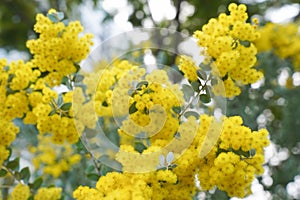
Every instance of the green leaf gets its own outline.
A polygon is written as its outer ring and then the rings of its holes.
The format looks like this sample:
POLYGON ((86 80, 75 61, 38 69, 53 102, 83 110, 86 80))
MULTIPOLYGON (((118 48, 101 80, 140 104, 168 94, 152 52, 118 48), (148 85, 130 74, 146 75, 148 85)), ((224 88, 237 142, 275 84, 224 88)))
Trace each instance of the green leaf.
POLYGON ((94 171, 95 170, 95 166, 94 165, 90 165, 85 169, 85 173, 88 174, 94 171))
POLYGON ((250 47, 251 46, 251 42, 250 42, 246 40, 242 41, 239 41, 241 42, 239 43, 245 47, 250 47))
POLYGON ((143 143, 139 142, 135 142, 134 145, 134 149, 140 153, 144 152, 143 151, 147 149, 147 148, 143 143))
POLYGON ((190 85, 184 84, 182 85, 182 89, 181 89, 183 92, 185 100, 188 101, 194 94, 194 90, 190 85))
POLYGON ((180 114, 181 110, 181 107, 179 106, 173 106, 172 109, 175 113, 180 114))
POLYGON ((179 165, 175 164, 172 164, 168 166, 168 169, 173 169, 177 167, 179 165))
POLYGON ((75 63, 74 64, 74 65, 77 71, 78 71, 82 68, 81 67, 79 64, 75 63))
POLYGON ((55 23, 59 22, 59 20, 56 15, 55 13, 54 13, 49 14, 48 12, 47 16, 51 21, 55 23))
POLYGON ((60 12, 56 12, 56 13, 47 14, 47 16, 52 22, 56 23, 60 21, 64 18, 64 13, 60 12))
POLYGON ((8 172, 4 169, 1 169, 0 172, 0 177, 4 177, 8 172))
POLYGON ((207 75, 206 72, 200 69, 198 69, 197 72, 197 76, 203 80, 206 80, 207 79, 207 75))
POLYGON ((18 157, 13 160, 8 162, 6 167, 14 171, 14 170, 18 170, 19 168, 19 157, 18 157))
POLYGON ((140 90, 144 84, 147 88, 148 84, 148 81, 142 81, 137 84, 136 89, 140 90))
POLYGON ((112 172, 113 172, 113 169, 105 165, 101 165, 100 171, 100 175, 103 176, 105 176, 107 173, 112 172))
POLYGON ((68 26, 69 24, 69 20, 65 19, 61 21, 63 22, 65 26, 68 26))
POLYGON ((200 68, 206 71, 212 70, 211 69, 210 64, 205 64, 201 63, 199 66, 200 68))
POLYGON ((72 103, 70 102, 66 103, 63 103, 65 104, 61 105, 60 109, 66 111, 70 110, 70 109, 72 105, 72 103))
POLYGON ((59 106, 63 104, 63 97, 61 93, 58 95, 57 104, 58 106, 59 104, 59 106))
POLYGON ((256 150, 255 149, 251 149, 249 153, 250 153, 250 157, 251 157, 255 156, 256 152, 256 150))
POLYGON ((43 181, 42 177, 39 177, 36 179, 35 180, 32 184, 28 184, 31 189, 35 190, 39 189, 43 182, 43 181))
POLYGON ((99 175, 94 173, 89 173, 91 174, 87 174, 87 178, 94 181, 98 181, 100 176, 99 175))
POLYGON ((191 82, 191 85, 193 89, 195 92, 199 92, 201 90, 199 88, 201 84, 199 81, 195 81, 191 82))
POLYGON ((56 15, 57 19, 60 21, 64 19, 64 13, 62 12, 57 12, 56 15))
POLYGON ((181 137, 181 136, 180 132, 176 132, 174 135, 174 136, 176 139, 180 139, 181 137))
POLYGON ((66 76, 65 75, 62 79, 61 83, 65 85, 67 85, 68 82, 69 84, 69 78, 66 76))
POLYGON ((135 102, 132 104, 131 105, 129 108, 129 114, 132 114, 136 112, 137 111, 139 110, 136 108, 136 102, 135 102))
POLYGON ((26 185, 28 183, 30 176, 30 172, 29 167, 27 167, 23 168, 20 172, 20 177, 24 182, 26 185))
POLYGON ((210 96, 206 94, 201 94, 199 98, 201 102, 205 103, 209 103, 211 100, 210 96))
POLYGON ((187 118, 191 116, 193 116, 197 118, 195 119, 199 119, 199 114, 197 112, 193 111, 188 111, 184 113, 184 116, 187 118))
POLYGON ((144 94, 147 94, 155 92, 151 89, 147 88, 144 92, 144 94))
POLYGON ((207 85, 206 84, 205 90, 207 95, 211 96, 209 97, 214 97, 214 92, 213 94, 211 86, 207 85))
POLYGON ((52 116, 52 115, 56 114, 57 111, 55 110, 57 109, 53 109, 48 115, 48 116, 52 116))

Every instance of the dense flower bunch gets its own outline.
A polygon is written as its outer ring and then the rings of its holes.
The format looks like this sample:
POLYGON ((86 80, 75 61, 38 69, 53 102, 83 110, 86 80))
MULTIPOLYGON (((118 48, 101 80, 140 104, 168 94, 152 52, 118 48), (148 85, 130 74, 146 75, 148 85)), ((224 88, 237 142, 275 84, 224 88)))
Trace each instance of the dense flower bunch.
POLYGON ((275 54, 281 58, 284 59, 288 58, 292 59, 293 65, 296 71, 300 71, 300 42, 299 29, 299 25, 294 23, 284 24, 279 24, 269 23, 259 29, 260 34, 261 32, 261 37, 254 42, 259 52, 274 50, 275 54))
POLYGON ((172 163, 168 163, 171 170, 159 170, 141 174, 131 173, 110 173, 100 178, 95 189, 87 187, 79 187, 74 193, 74 197, 79 200, 92 199, 114 199, 112 198, 124 199, 191 199, 198 189, 195 184, 195 175, 197 174, 200 181, 200 185, 203 190, 208 190, 216 186, 220 189, 226 191, 229 196, 243 197, 251 193, 250 186, 256 175, 261 175, 263 171, 262 165, 264 161, 263 148, 269 144, 268 133, 265 129, 258 131, 251 131, 248 127, 242 126, 242 119, 238 116, 234 117, 224 118, 219 122, 213 117, 203 114, 200 118, 200 126, 197 128, 197 122, 195 117, 190 117, 187 122, 183 123, 178 130, 182 134, 181 140, 188 140, 195 134, 194 138, 187 149, 182 153, 179 149, 180 142, 173 146, 171 145, 164 147, 168 144, 168 140, 162 140, 158 143, 153 143, 149 148, 144 150, 141 154, 129 145, 120 149, 138 155, 149 155, 149 152, 157 152, 152 155, 139 160, 134 155, 122 153, 117 158, 123 165, 125 171, 128 169, 136 169, 143 166, 145 170, 159 165, 159 159, 156 157, 166 151, 172 150, 174 153, 174 162, 177 166, 172 170, 172 163), (147 160, 146 164, 141 161, 147 160), (205 156, 207 149, 209 153, 205 156), (143 194, 139 191, 145 191, 143 194), (219 125, 219 129, 215 127, 219 125))
MULTIPOLYGON (((241 91, 240 86, 255 82, 262 78, 263 74, 255 69, 253 67, 256 62, 256 56, 257 50, 253 43, 260 35, 258 31, 256 31, 256 25, 251 25, 250 23, 246 23, 248 16, 246 12, 246 6, 242 4, 238 5, 231 3, 228 8, 231 14, 227 15, 224 13, 220 14, 217 19, 213 18, 209 20, 208 24, 204 25, 201 30, 195 32, 193 36, 197 38, 199 47, 204 47, 203 54, 206 56, 205 63, 210 65, 215 76, 221 78, 214 88, 215 92, 227 97, 231 97, 239 95, 241 91), (219 89, 220 81, 224 84, 226 92, 225 94, 219 89)), ((257 19, 253 20, 257 23, 257 19)))
POLYGON ((262 174, 264 160, 263 149, 269 144, 268 133, 265 129, 254 131, 244 125, 240 116, 227 117, 222 115, 218 117, 199 113, 199 107, 195 106, 195 102, 200 106, 212 101, 211 97, 217 95, 232 97, 240 94, 240 85, 251 84, 263 76, 252 67, 256 61, 256 47, 251 43, 259 37, 253 25, 244 22, 248 19, 245 5, 229 4, 230 15, 221 14, 218 19, 213 19, 199 31, 195 32, 199 45, 205 47, 206 63, 211 66, 211 72, 205 71, 202 66, 197 66, 191 58, 184 55, 179 57, 178 67, 185 80, 174 83, 167 70, 158 68, 149 70, 144 66, 124 59, 119 59, 109 64, 105 61, 96 68, 94 73, 79 72, 79 62, 86 57, 92 44, 90 33, 79 36, 83 29, 79 22, 68 22, 63 19, 63 14, 51 9, 47 16, 39 14, 34 29, 39 35, 37 39, 28 41, 27 45, 34 58, 27 62, 20 61, 7 64, 5 60, 0 60, 0 123, 0 160, 1 168, 0 175, 18 184, 7 192, 8 199, 45 199, 53 200, 60 199, 65 191, 58 187, 47 187, 49 182, 43 183, 43 177, 59 179, 64 172, 70 171, 75 164, 93 159, 94 163, 83 170, 85 175, 95 181, 96 185, 83 186, 82 182, 72 186, 73 198, 80 200, 107 199, 191 199, 199 192, 217 187, 231 196, 243 197, 251 193, 250 186, 255 177, 262 174), (37 144, 32 144, 28 150, 33 154, 32 162, 35 168, 34 179, 32 183, 29 167, 19 169, 19 158, 12 160, 8 148, 15 138, 19 130, 12 121, 17 118, 38 132, 37 144), (66 86, 68 91, 60 94, 52 88, 60 85, 66 86), (108 160, 117 165, 116 169, 96 161, 108 160), (79 138, 90 143, 84 147, 79 138), (222 81, 224 81, 226 93, 222 93, 222 81), (213 84, 215 75, 218 83, 213 84), (200 187, 195 183, 200 180, 200 187))
POLYGON ((32 162, 36 170, 42 169, 42 173, 44 176, 48 174, 53 176, 55 178, 59 177, 63 172, 69 171, 72 166, 80 161, 81 157, 79 154, 74 153, 71 145, 67 144, 62 144, 58 145, 51 142, 51 137, 48 135, 42 135, 44 136, 38 135, 38 146, 36 147, 34 146, 30 147, 30 152, 35 156, 32 158, 32 162))
POLYGON ((27 41, 27 46, 33 55, 33 59, 31 61, 35 67, 37 67, 41 73, 45 74, 43 81, 52 87, 60 84, 63 77, 76 72, 78 70, 76 65, 88 55, 90 46, 92 45, 91 38, 94 37, 90 34, 86 34, 81 37, 77 36, 84 30, 79 21, 73 21, 68 23, 67 21, 58 21, 64 17, 60 15, 54 10, 50 10, 48 13, 48 17, 41 14, 38 14, 36 18, 37 22, 34 27, 34 31, 39 34, 39 38, 27 41))
MULTIPOLYGON (((227 192, 229 196, 243 197, 252 193, 251 192, 250 187, 255 175, 262 175, 263 172, 264 154, 263 148, 269 145, 268 132, 264 129, 252 132, 248 127, 242 126, 242 120, 239 116, 224 118, 222 131, 218 140, 216 147, 206 156, 201 160, 198 176, 200 181, 201 187, 206 190, 211 189, 215 185, 221 190, 223 190, 227 192)), ((209 136, 205 132, 210 123, 214 123, 214 118, 207 116, 201 116, 200 137, 205 137, 209 136)), ((204 140, 203 145, 210 141, 204 140)), ((206 132, 210 134, 210 131, 206 132)))
POLYGON ((60 147, 64 152, 66 160, 58 161, 52 146, 50 150, 51 142, 63 144, 65 140, 70 143, 74 143, 78 141, 79 135, 74 124, 73 115, 71 108, 73 91, 61 94, 54 90, 52 86, 57 86, 63 84, 71 88, 74 81, 75 74, 79 69, 78 63, 88 55, 91 44, 92 34, 85 34, 79 36, 83 30, 83 28, 78 21, 72 22, 63 21, 63 15, 54 10, 50 10, 47 16, 40 14, 37 15, 37 23, 34 28, 39 37, 36 39, 28 41, 27 45, 30 51, 34 55, 32 59, 26 62, 20 60, 9 63, 4 59, 0 59, 0 136, 1 140, 0 145, 0 152, 1 176, 6 175, 8 180, 13 176, 19 183, 13 190, 10 195, 9 199, 27 199, 34 196, 34 199, 60 199, 62 188, 38 188, 41 182, 38 181, 29 185, 28 181, 30 174, 28 167, 19 170, 19 159, 7 161, 11 154, 8 148, 15 138, 20 129, 14 124, 13 120, 17 119, 22 119, 25 124, 30 124, 34 125, 40 134, 41 139, 38 147, 32 147, 32 153, 36 155, 33 162, 38 171, 39 165, 45 165, 44 172, 52 175, 56 177, 63 171, 68 171, 74 163, 78 163, 81 157, 77 154, 73 154, 70 144, 60 147), (52 137, 42 135, 47 133, 51 133, 52 137))
MULTIPOLYGON (((79 137, 72 119, 72 113, 70 110, 72 102, 72 92, 59 95, 50 86, 60 85, 64 76, 70 76, 79 70, 76 67, 78 62, 87 56, 91 42, 91 35, 87 34, 79 38, 78 35, 83 29, 79 22, 70 22, 67 26, 62 22, 51 21, 50 18, 39 14, 37 17, 37 23, 35 26, 35 31, 40 34, 38 39, 28 41, 27 46, 34 55, 33 59, 25 63, 23 61, 13 62, 7 66, 5 61, 1 61, 1 75, 2 79, 1 84, 2 89, 1 95, 5 95, 1 100, 1 106, 5 106, 1 110, 5 113, 5 117, 9 120, 16 118, 24 118, 24 122, 30 124, 36 124, 40 133, 52 132, 54 143, 62 143, 66 140, 71 143, 77 142, 79 137), (71 49, 72 55, 67 53, 71 49)), ((50 10, 48 15, 53 16, 59 15, 54 10, 50 10)))
MULTIPOLYGON (((53 187, 49 188, 40 188, 34 196, 33 199, 36 200, 57 200, 61 199, 61 195, 62 189, 60 188, 53 187)), ((31 194, 29 186, 19 183, 13 190, 10 195, 9 198, 9 199, 14 200, 28 200, 31 196, 31 194)))

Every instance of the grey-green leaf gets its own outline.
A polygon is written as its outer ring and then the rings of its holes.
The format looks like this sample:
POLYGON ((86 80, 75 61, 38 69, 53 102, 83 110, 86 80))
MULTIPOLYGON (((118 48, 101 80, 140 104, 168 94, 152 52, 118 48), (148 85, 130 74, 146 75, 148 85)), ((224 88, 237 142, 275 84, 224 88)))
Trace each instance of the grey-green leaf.
POLYGON ((94 173, 90 173, 92 174, 87 174, 87 178, 94 181, 98 181, 99 177, 99 175, 94 173))
POLYGON ((172 109, 175 113, 179 114, 181 111, 181 107, 179 106, 173 106, 172 109))
POLYGON ((173 152, 169 152, 166 157, 166 161, 169 166, 173 161, 174 159, 174 155, 173 152))
POLYGON ((30 172, 29 167, 27 167, 23 168, 20 172, 20 176, 22 177, 20 177, 24 182, 26 185, 28 183, 30 176, 30 172))
POLYGON ((19 158, 15 158, 14 160, 8 162, 7 164, 7 168, 11 169, 12 170, 18 170, 19 168, 19 158))
POLYGON ((207 75, 206 72, 200 69, 198 69, 197 72, 197 76, 201 78, 202 80, 206 80, 207 79, 207 75))
POLYGON ((146 149, 148 148, 144 145, 144 144, 140 142, 136 142, 135 144, 134 142, 134 149, 140 153, 141 153, 146 149))
POLYGON ((70 102, 66 103, 65 103, 59 108, 62 110, 66 111, 70 110, 70 109, 72 105, 72 103, 70 102))
POLYGON ((183 90, 185 100, 188 101, 194 94, 194 90, 190 85, 184 84, 182 86, 182 92, 183 90))
POLYGON ((136 89, 141 89, 144 84, 147 88, 148 84, 148 81, 142 81, 138 83, 136 87, 136 89))
POLYGON ((245 47, 250 47, 251 44, 252 43, 246 40, 242 41, 239 41, 241 42, 239 43, 245 47))
POLYGON ((184 113, 184 116, 187 118, 191 116, 194 116, 197 120, 199 118, 199 114, 197 112, 193 111, 188 111, 184 113))
POLYGON ((47 14, 47 16, 51 21, 55 23, 59 22, 59 21, 55 13, 50 13, 52 14, 47 14))
POLYGON ((199 92, 201 90, 199 88, 201 84, 199 81, 195 81, 191 82, 191 85, 193 89, 195 92, 199 92))
POLYGON ((211 101, 211 97, 210 99, 209 95, 205 94, 201 94, 200 97, 199 96, 201 102, 205 103, 209 103, 211 101))
POLYGON ((39 177, 36 179, 35 180, 32 184, 29 184, 30 188, 34 190, 38 190, 36 189, 40 188, 41 184, 42 186, 43 180, 41 177, 39 177))

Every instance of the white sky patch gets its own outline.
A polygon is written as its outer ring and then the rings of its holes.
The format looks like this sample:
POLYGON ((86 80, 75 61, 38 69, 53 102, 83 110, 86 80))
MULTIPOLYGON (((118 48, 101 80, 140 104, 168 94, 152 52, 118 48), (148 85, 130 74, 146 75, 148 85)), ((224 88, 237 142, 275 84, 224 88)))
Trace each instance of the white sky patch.
POLYGON ((279 8, 273 8, 275 7, 270 8, 266 11, 265 18, 275 23, 285 23, 290 22, 293 17, 297 16, 300 10, 300 5, 298 4, 288 4, 290 5, 285 5, 279 8))
POLYGON ((127 7, 127 0, 104 0, 102 4, 103 8, 104 9, 109 12, 114 12, 127 7))
POLYGON ((184 22, 186 21, 188 17, 193 15, 195 11, 195 7, 186 1, 183 1, 181 4, 181 8, 179 18, 180 22, 184 22))
POLYGON ((293 77, 293 83, 295 86, 299 86, 300 84, 300 72, 295 72, 297 73, 294 73, 292 77, 293 77))
POLYGON ((15 50, 7 51, 5 49, 1 49, 0 47, 0 59, 2 58, 6 58, 9 64, 11 61, 15 61, 19 59, 23 60, 27 60, 29 59, 29 55, 25 52, 23 52, 15 50))
POLYGON ((170 20, 174 19, 176 15, 176 8, 172 5, 170 0, 149 0, 149 5, 153 20, 159 22, 165 19, 170 20))
POLYGON ((95 9, 92 1, 88 0, 89 1, 85 1, 84 4, 81 5, 80 10, 82 14, 81 19, 83 25, 85 29, 85 32, 88 32, 94 34, 95 37, 93 39, 94 44, 93 48, 94 47, 98 46, 101 42, 100 36, 99 34, 104 31, 101 25, 101 22, 104 16, 103 13, 98 11, 97 8, 95 9))
POLYGON ((197 42, 195 38, 191 37, 189 37, 189 38, 179 44, 178 49, 180 54, 184 54, 192 57, 197 65, 199 65, 204 59, 204 55, 203 57, 200 53, 202 49, 202 48, 197 45, 197 42))
POLYGON ((287 80, 289 76, 289 73, 287 69, 283 69, 280 74, 278 78, 278 84, 282 86, 284 86, 285 85, 287 80))

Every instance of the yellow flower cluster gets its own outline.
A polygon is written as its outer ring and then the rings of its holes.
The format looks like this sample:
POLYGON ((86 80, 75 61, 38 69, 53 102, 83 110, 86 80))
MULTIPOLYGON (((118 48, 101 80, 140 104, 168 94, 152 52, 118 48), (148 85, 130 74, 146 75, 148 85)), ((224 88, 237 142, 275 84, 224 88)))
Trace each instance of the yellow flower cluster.
POLYGON ((1 59, 0 62, 0 166, 8 158, 9 154, 7 147, 13 142, 16 137, 16 135, 19 131, 18 127, 15 126, 11 121, 16 117, 22 117, 24 112, 28 109, 26 104, 27 100, 24 97, 23 93, 10 94, 7 98, 6 93, 7 83, 9 78, 10 78, 6 68, 7 63, 5 59, 1 59))
MULTIPOLYGON (((32 112, 27 113, 26 117, 24 118, 24 122, 27 123, 35 124, 40 134, 51 133, 53 142, 60 144, 64 143, 65 140, 70 143, 74 143, 78 141, 80 135, 74 123, 73 115, 72 111, 72 107, 66 110, 65 110, 57 104, 58 94, 53 90, 45 86, 42 91, 42 93, 38 92, 34 92, 29 95, 30 105, 33 107, 32 112), (57 111, 50 115, 53 110, 57 111)), ((72 104, 72 98, 73 92, 71 91, 62 95, 64 104, 68 103, 72 104)))
MULTIPOLYGON (((61 199, 61 195, 62 189, 60 188, 52 187, 50 188, 39 188, 33 199, 36 200, 57 200, 61 199)), ((25 185, 21 183, 18 183, 17 185, 10 194, 8 200, 28 200, 31 195, 30 189, 28 185, 25 185)))
POLYGON ((246 12, 247 7, 243 4, 238 5, 231 3, 228 8, 231 14, 227 15, 224 13, 220 14, 217 19, 214 18, 210 19, 208 23, 202 27, 202 31, 199 30, 194 33, 194 37, 198 40, 198 45, 205 48, 203 53, 206 57, 204 64, 210 64, 214 75, 220 78, 219 82, 224 81, 225 95, 218 87, 214 91, 216 94, 228 97, 238 96, 241 93, 240 86, 255 82, 262 78, 263 74, 252 68, 256 62, 256 58, 255 56, 257 52, 256 48, 253 43, 260 35, 256 30, 256 25, 251 25, 250 23, 246 23, 248 16, 246 12))
POLYGON ((268 23, 259 30, 261 37, 254 42, 259 52, 260 51, 268 51, 273 49, 276 55, 283 59, 287 58, 291 58, 296 71, 300 71, 300 42, 299 29, 299 25, 295 23, 281 24, 268 23))
POLYGON ((139 154, 131 145, 121 145, 120 151, 117 155, 117 160, 123 164, 123 173, 110 173, 105 176, 100 178, 95 189, 81 186, 73 193, 74 197, 79 200, 90 199, 169 199, 191 199, 198 189, 195 184, 195 174, 200 181, 201 190, 208 190, 216 186, 221 190, 227 192, 229 196, 243 197, 251 193, 250 186, 256 175, 260 175, 264 172, 262 167, 264 160, 263 148, 269 144, 268 133, 264 128, 258 131, 252 131, 248 128, 242 125, 243 122, 240 116, 226 117, 219 121, 213 117, 206 115, 201 115, 199 128, 195 117, 189 117, 187 121, 181 124, 178 130, 181 134, 180 138, 176 139, 173 143, 166 140, 157 140, 147 149, 139 154), (172 151, 175 158, 173 162, 177 165, 174 169, 168 170, 161 170, 155 171, 154 167, 158 165, 159 161, 158 157, 168 151, 172 151), (142 166, 148 173, 131 174, 125 171, 139 170, 142 166), (172 180, 170 181, 153 178, 160 173, 172 180), (141 190, 145 191, 144 196, 133 196, 141 190), (180 146, 183 144, 188 144, 183 152, 180 146), (142 184, 136 180, 136 176, 139 181, 147 182, 142 184), (149 176, 152 181, 149 183, 149 176), (156 187, 157 183, 161 187, 156 187))
POLYGON ((129 99, 129 107, 135 106, 136 110, 135 112, 130 114, 129 118, 123 121, 122 125, 119 129, 119 133, 123 138, 122 139, 126 140, 126 134, 130 136, 135 136, 143 132, 147 137, 151 138, 151 143, 158 139, 163 139, 168 140, 172 139, 177 130, 179 125, 178 114, 171 109, 174 107, 179 107, 183 105, 183 94, 178 85, 171 83, 166 72, 161 70, 153 70, 150 74, 146 75, 145 80, 141 86, 135 90, 129 99))
POLYGON ((250 194, 251 192, 250 186, 256 175, 261 175, 263 172, 264 155, 263 148, 269 145, 268 132, 264 129, 252 132, 248 127, 242 126, 242 120, 239 116, 224 118, 222 124, 222 130, 218 139, 211 143, 212 137, 209 135, 214 135, 213 130, 209 129, 209 126, 214 123, 215 119, 214 118, 205 115, 201 116, 199 133, 201 138, 199 148, 200 152, 209 145, 215 145, 207 155, 201 159, 198 175, 202 189, 207 190, 212 189, 215 185, 221 190, 226 191, 229 196, 243 197, 250 194))
MULTIPOLYGON (((29 61, 25 63, 20 60, 16 62, 12 62, 8 65, 5 59, 0 60, 0 101, 1 119, 10 121, 16 118, 23 118, 25 123, 30 124, 35 124, 41 133, 49 132, 53 133, 53 140, 57 143, 62 143, 66 140, 71 143, 77 142, 79 138, 76 128, 73 121, 71 108, 66 109, 62 109, 54 102, 58 97, 58 93, 48 86, 55 86, 60 84, 63 76, 69 75, 79 70, 74 66, 87 56, 91 42, 92 35, 86 34, 81 37, 78 35, 84 30, 78 21, 70 22, 67 26, 62 22, 52 22, 49 17, 37 14, 37 22, 34 29, 39 35, 38 39, 28 41, 27 45, 34 57, 29 61), (57 109, 55 113, 49 115, 53 109, 57 109)), ((72 92, 64 95, 64 103, 72 103, 72 92)), ((57 14, 55 10, 50 10, 48 14, 57 14)), ((10 128, 12 133, 17 131, 10 128)), ((82 125, 79 130, 83 130, 82 125)))
POLYGON ((47 174, 51 175, 56 178, 60 176, 64 172, 69 171, 72 166, 80 162, 81 158, 79 154, 74 153, 71 145, 67 143, 59 145, 53 144, 50 137, 46 135, 43 136, 39 135, 38 138, 38 146, 36 147, 34 146, 30 147, 30 151, 34 156, 32 160, 33 165, 37 170, 41 169, 43 170, 43 174, 47 174))
POLYGON ((198 66, 197 67, 191 57, 186 56, 182 55, 179 59, 179 63, 178 67, 183 73, 185 77, 186 78, 190 81, 197 81, 198 79, 197 73, 197 69, 201 69, 198 66))
POLYGON ((61 196, 62 188, 52 187, 50 188, 42 188, 38 189, 37 194, 34 195, 34 200, 57 200, 61 199, 61 196))
POLYGON ((10 63, 10 65, 7 65, 7 61, 4 59, 0 59, 0 91, 1 95, 0 102, 0 112, 3 113, 3 119, 10 121, 16 118, 22 118, 24 114, 29 110, 28 105, 28 101, 25 89, 28 87, 30 82, 35 80, 39 73, 36 70, 32 71, 30 67, 30 63, 25 63, 19 59, 19 61, 10 63))
MULTIPOLYGON (((66 25, 62 22, 55 22, 51 21, 48 17, 41 14, 38 14, 36 18, 37 22, 34 27, 35 32, 39 34, 39 38, 37 39, 30 40, 27 42, 27 46, 34 58, 31 60, 32 64, 35 68, 38 68, 43 75, 43 78, 46 83, 52 87, 60 84, 63 76, 66 76, 73 73, 77 71, 76 65, 88 55, 90 46, 93 44, 91 40, 93 36, 90 34, 85 34, 80 37, 79 38, 79 34, 84 30, 79 21, 74 21, 70 22, 66 25)), ((58 13, 54 10, 50 10, 47 14, 53 14, 58 13)))
MULTIPOLYGON (((112 111, 112 98, 113 93, 112 89, 117 82, 126 74, 130 71, 134 71, 137 70, 137 66, 133 65, 125 60, 123 61, 117 60, 108 68, 104 69, 100 69, 95 75, 96 76, 90 75, 85 81, 90 91, 95 92, 94 102, 95 106, 95 111, 98 116, 108 117, 118 113, 112 111), (97 85, 93 85, 96 81, 97 85)), ((113 102, 117 105, 123 105, 117 102, 113 102)), ((119 87, 125 89, 127 88, 119 87)), ((128 106, 127 109, 128 111, 128 106)), ((119 109, 122 110, 124 109, 119 109)))
POLYGON ((9 198, 11 200, 27 200, 30 196, 30 189, 28 185, 25 185, 21 183, 19 183, 13 190, 10 195, 9 198))
POLYGON ((158 199, 156 200, 165 199, 184 199, 184 197, 178 195, 180 194, 180 190, 175 190, 177 180, 177 176, 173 172, 169 170, 160 171, 143 174, 119 173, 115 172, 109 173, 105 176, 101 177, 98 181, 95 189, 84 186, 80 186, 78 189, 73 192, 73 197, 78 200, 114 199, 123 200, 139 200, 158 199))

